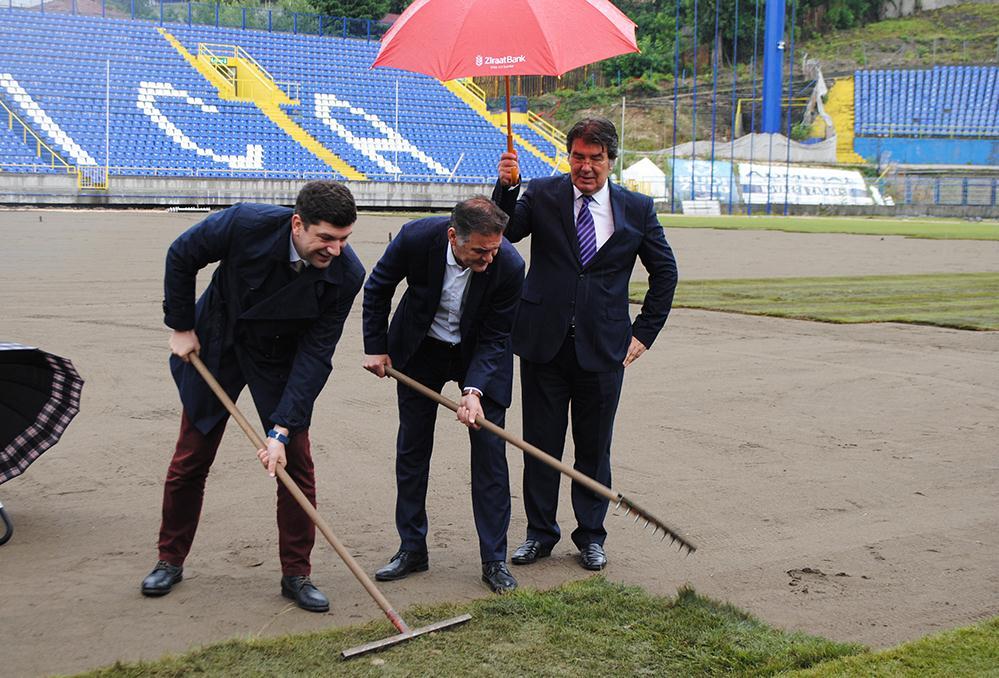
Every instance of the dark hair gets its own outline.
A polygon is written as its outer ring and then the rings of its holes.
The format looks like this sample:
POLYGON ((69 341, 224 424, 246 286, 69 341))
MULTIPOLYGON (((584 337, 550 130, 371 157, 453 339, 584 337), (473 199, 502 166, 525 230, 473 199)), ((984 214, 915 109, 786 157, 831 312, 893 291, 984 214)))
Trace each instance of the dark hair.
POLYGON ((355 201, 350 191, 341 183, 330 180, 318 180, 306 183, 299 192, 296 200, 295 213, 299 215, 307 229, 309 225, 325 222, 337 227, 344 227, 352 225, 356 221, 357 215, 355 201))
POLYGON ((576 122, 567 134, 566 147, 567 153, 571 153, 573 143, 577 138, 589 143, 599 145, 604 148, 610 161, 616 159, 618 151, 618 138, 615 126, 608 119, 596 117, 598 118, 586 118, 576 122))
POLYGON ((455 229, 458 239, 465 242, 473 232, 485 235, 493 235, 502 234, 509 220, 509 216, 488 198, 482 195, 477 195, 457 204, 452 211, 450 225, 455 229))

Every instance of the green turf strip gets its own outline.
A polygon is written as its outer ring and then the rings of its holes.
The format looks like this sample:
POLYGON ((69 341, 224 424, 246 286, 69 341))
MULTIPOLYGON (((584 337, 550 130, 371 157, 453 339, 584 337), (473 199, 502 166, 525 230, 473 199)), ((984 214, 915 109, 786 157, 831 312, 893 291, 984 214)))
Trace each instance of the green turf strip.
MULTIPOLYGON (((970 273, 897 276, 790 278, 736 280, 680 280, 673 306, 840 323, 897 322, 977 330, 999 330, 999 273, 970 273)), ((631 286, 631 301, 641 302, 647 288, 645 284, 636 283, 631 286)))
POLYGON ((772 230, 807 233, 832 233, 889 236, 888 235, 935 239, 999 240, 999 220, 974 222, 957 219, 930 219, 839 217, 787 217, 776 215, 744 216, 740 215, 706 216, 660 215, 660 220, 667 230, 674 228, 708 228, 734 230, 772 230))
POLYGON ((883 677, 944 678, 982 676, 999 676, 999 616, 979 624, 934 635, 885 651, 834 660, 810 669, 785 674, 796 678, 883 677))
POLYGON ((264 640, 232 641, 161 661, 118 665, 87 675, 112 676, 176 676, 194 674, 243 676, 304 675, 327 676, 624 676, 765 675, 814 666, 818 663, 863 652, 864 648, 773 629, 734 608, 682 590, 675 599, 655 597, 638 588, 611 583, 599 576, 544 592, 524 590, 502 597, 492 596, 463 606, 440 606, 410 610, 402 615, 413 628, 469 612, 474 619, 465 625, 407 641, 382 652, 343 661, 338 656, 343 649, 394 634, 387 621, 312 634, 264 640))

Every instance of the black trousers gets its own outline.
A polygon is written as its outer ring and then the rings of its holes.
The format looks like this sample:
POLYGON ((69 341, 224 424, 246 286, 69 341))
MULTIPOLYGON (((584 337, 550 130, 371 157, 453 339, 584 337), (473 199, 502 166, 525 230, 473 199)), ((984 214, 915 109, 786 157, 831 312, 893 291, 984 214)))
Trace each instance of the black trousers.
MULTIPOLYGON (((400 425, 397 440, 396 476, 397 484, 396 522, 403 550, 425 552, 428 523, 426 499, 438 404, 399 383, 397 387, 400 425)), ((508 468, 503 440, 488 431, 468 429, 471 448, 471 488, 473 516, 478 535, 482 562, 507 559, 507 534, 511 511, 508 468)), ((464 385, 461 370, 460 349, 427 337, 407 364, 407 375, 439 393, 449 380, 464 385)), ((501 427, 505 425, 505 408, 484 395, 480 400, 486 419, 501 427)))
MULTIPOLYGON (((610 451, 614 421, 623 383, 623 366, 611 372, 588 372, 579 367, 573 337, 570 333, 554 358, 549 363, 535 363, 521 359, 523 426, 525 440, 558 459, 562 460, 569 414, 571 405, 572 436, 575 450, 574 468, 608 487, 611 482, 610 451)), ((523 486, 525 508, 528 521, 527 538, 539 540, 544 546, 553 546, 562 536, 556 519, 561 473, 526 453, 523 486)), ((591 543, 603 544, 607 537, 603 524, 609 501, 572 482, 571 497, 577 525, 570 538, 579 549, 591 543)))

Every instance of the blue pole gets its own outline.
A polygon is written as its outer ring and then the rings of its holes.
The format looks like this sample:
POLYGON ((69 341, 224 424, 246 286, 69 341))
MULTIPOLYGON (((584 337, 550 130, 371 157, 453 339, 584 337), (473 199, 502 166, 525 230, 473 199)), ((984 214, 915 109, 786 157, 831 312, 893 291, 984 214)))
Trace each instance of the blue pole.
POLYGON ((215 27, 218 28, 220 20, 220 3, 217 2, 215 5, 215 27))
POLYGON ((786 162, 784 203, 784 216, 788 216, 788 203, 789 175, 791 148, 791 113, 793 94, 794 38, 794 30, 796 15, 796 9, 797 3, 792 0, 792 12, 791 25, 789 31, 789 46, 788 59, 789 73, 788 94, 786 118, 787 141, 786 162))
POLYGON ((696 146, 697 136, 696 127, 697 105, 697 71, 698 49, 699 45, 698 40, 698 0, 694 0, 693 50, 693 79, 692 102, 692 124, 691 155, 691 186, 690 197, 692 201, 696 198, 695 191, 695 172, 696 160, 694 150, 696 146))
POLYGON ((677 111, 678 97, 680 41, 680 1, 675 2, 675 11, 674 38, 675 42, 674 57, 674 88, 673 111, 673 135, 672 158, 670 200, 670 209, 671 213, 675 213, 675 189, 677 130, 677 111))
MULTIPOLYGON (((758 40, 759 30, 759 0, 756 0, 754 24, 754 40, 752 64, 752 76, 753 80, 751 106, 751 134, 755 135, 756 129, 756 114, 757 80, 758 40)), ((749 198, 746 202, 747 215, 752 215, 752 171, 748 175, 749 180, 748 189, 748 194, 749 198)), ((754 148, 755 136, 751 136, 750 147, 750 165, 754 160, 754 148)))
POLYGON ((767 134, 780 133, 780 113, 782 93, 782 72, 784 43, 783 39, 785 11, 786 11, 785 0, 767 0, 765 16, 764 53, 763 113, 762 132, 767 134))
POLYGON ((713 48, 714 52, 713 65, 712 112, 710 165, 709 170, 709 199, 713 199, 714 179, 715 145, 717 113, 717 92, 718 64, 720 48, 719 25, 719 16, 720 4, 719 0, 715 0, 715 22, 713 48))
POLYGON ((737 93, 738 38, 739 28, 739 1, 735 1, 735 13, 734 22, 735 26, 733 40, 733 53, 731 62, 733 71, 731 104, 732 108, 731 140, 730 159, 729 182, 729 192, 728 211, 731 216, 733 212, 734 186, 734 168, 735 164, 734 153, 735 133, 736 127, 737 93))

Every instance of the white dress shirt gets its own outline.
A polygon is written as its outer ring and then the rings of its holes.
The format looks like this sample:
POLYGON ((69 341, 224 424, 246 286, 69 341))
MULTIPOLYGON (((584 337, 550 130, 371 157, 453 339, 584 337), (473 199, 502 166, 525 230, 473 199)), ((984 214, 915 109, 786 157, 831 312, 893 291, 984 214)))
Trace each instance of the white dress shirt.
MULTIPOLYGON (((604 186, 593 195, 588 207, 594 222, 597 251, 610 237, 614 231, 613 216, 610 203, 609 182, 605 181, 604 186)), ((574 196, 573 215, 575 224, 582 205, 583 194, 573 185, 574 196)))
POLYGON ((294 267, 297 261, 303 261, 306 268, 309 264, 307 260, 303 260, 299 254, 294 244, 293 235, 289 235, 289 245, 290 249, 289 258, 289 263, 294 267))
POLYGON ((440 302, 428 333, 430 337, 453 345, 461 342, 460 329, 460 322, 468 285, 472 272, 470 268, 462 268, 455 258, 451 245, 449 242, 446 251, 446 262, 440 302))

